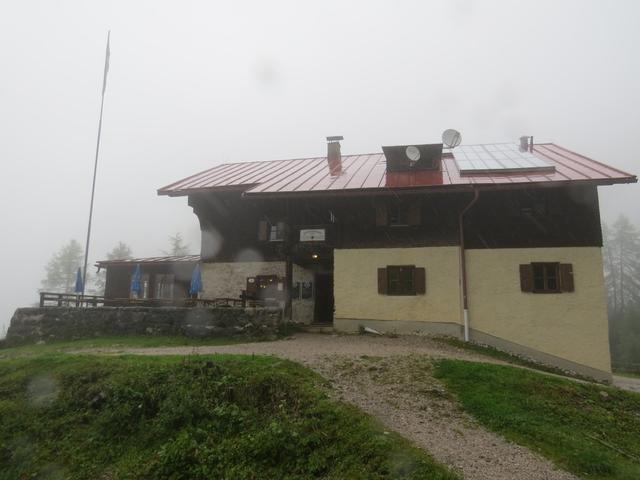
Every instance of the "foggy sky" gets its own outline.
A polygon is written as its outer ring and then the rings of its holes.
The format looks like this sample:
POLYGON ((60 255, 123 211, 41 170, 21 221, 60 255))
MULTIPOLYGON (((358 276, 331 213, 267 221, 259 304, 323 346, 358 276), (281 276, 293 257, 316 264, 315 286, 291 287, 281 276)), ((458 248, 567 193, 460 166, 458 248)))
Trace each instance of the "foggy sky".
MULTIPOLYGON (((0 9, 0 217, 3 230, 0 240, 0 325, 7 324, 15 307, 34 304, 47 260, 72 237, 84 245, 107 29, 111 29, 111 63, 105 105, 102 146, 96 195, 91 265, 121 240, 131 245, 135 256, 153 256, 168 248, 167 236, 179 231, 199 254, 199 226, 185 198, 156 197, 156 188, 222 162, 292 158, 325 154, 326 135, 344 135, 342 150, 344 154, 378 152, 381 145, 438 142, 444 128, 460 129, 465 144, 515 141, 521 135, 533 135, 536 142, 550 141, 635 174, 640 173, 637 157, 640 120, 640 1, 368 1, 279 2, 51 1, 3 0, 0 9)), ((599 188, 604 221, 611 221, 621 211, 640 224, 640 188, 637 184, 599 188)))

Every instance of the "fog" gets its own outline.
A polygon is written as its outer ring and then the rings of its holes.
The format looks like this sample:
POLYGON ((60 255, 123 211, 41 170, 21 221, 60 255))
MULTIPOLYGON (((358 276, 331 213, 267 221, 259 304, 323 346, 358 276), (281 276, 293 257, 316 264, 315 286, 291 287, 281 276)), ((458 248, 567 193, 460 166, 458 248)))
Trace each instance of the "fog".
MULTIPOLYGON (((91 265, 121 240, 131 245, 135 257, 157 255, 168 248, 168 236, 180 231, 195 253, 199 253, 199 225, 185 198, 158 197, 155 189, 218 163, 324 155, 326 135, 344 135, 342 150, 344 154, 380 151, 380 145, 437 142, 444 128, 460 129, 464 144, 515 141, 519 135, 533 135, 536 142, 549 141, 638 175, 638 138, 640 123, 640 1, 401 1, 303 2, 29 1, 4 0, 0 9, 0 154, 2 186, 0 190, 0 256, 4 273, 0 278, 0 324, 7 325, 15 307, 34 304, 47 260, 72 237, 84 244, 89 202, 107 29, 111 29, 111 64, 106 95, 90 257, 91 265)), ((634 185, 600 187, 602 216, 608 222, 623 212, 640 223, 640 186, 634 185)))

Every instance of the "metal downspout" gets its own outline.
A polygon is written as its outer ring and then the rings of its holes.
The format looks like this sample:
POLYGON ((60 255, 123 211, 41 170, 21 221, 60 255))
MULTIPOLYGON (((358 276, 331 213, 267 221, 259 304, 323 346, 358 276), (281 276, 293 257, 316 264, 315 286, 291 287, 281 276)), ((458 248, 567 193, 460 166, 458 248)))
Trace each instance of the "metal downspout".
POLYGON ((474 186, 474 197, 465 207, 461 212, 459 216, 460 253, 461 280, 463 307, 464 333, 464 341, 469 341, 469 327, 468 304, 467 279, 466 270, 466 262, 464 236, 464 216, 469 209, 475 204, 479 196, 479 190, 474 186))
POLYGON ((293 248, 291 221, 291 210, 289 200, 285 200, 286 217, 285 245, 285 303, 283 311, 283 317, 285 324, 285 332, 286 330, 286 325, 292 323, 293 319, 292 302, 293 270, 292 248, 293 248))

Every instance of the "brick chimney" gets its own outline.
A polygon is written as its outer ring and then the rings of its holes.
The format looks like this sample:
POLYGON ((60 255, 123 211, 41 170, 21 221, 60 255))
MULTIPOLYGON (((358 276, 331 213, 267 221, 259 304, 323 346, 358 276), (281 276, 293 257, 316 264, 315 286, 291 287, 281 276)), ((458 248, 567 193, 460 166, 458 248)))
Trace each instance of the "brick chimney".
POLYGON ((341 148, 339 141, 343 140, 343 136, 329 136, 331 137, 326 137, 328 150, 327 155, 327 159, 331 177, 334 176, 340 175, 342 171, 341 148))

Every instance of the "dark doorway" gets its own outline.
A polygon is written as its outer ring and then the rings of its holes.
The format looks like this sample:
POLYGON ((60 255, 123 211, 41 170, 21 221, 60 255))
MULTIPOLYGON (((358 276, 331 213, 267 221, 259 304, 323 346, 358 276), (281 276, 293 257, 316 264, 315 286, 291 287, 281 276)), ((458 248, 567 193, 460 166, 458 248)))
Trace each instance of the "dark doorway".
POLYGON ((333 291, 333 273, 315 273, 315 293, 314 316, 314 324, 332 325, 333 321, 334 300, 333 291))

